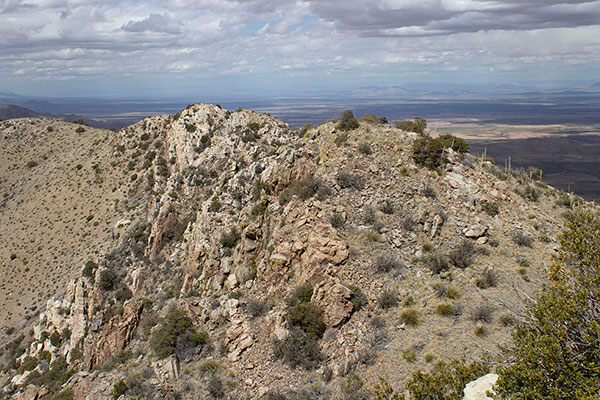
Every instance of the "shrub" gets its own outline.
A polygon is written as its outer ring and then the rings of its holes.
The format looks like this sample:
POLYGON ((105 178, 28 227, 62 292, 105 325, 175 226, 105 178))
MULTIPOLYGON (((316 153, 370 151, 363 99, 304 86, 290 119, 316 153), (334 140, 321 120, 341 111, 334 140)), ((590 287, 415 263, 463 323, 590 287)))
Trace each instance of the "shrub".
POLYGON ((383 254, 376 259, 375 266, 376 271, 382 273, 399 270, 402 268, 402 264, 393 256, 390 254, 383 254))
POLYGON ((436 306, 436 311, 435 309, 436 314, 437 314, 441 316, 456 316, 461 314, 461 307, 455 304, 449 303, 441 303, 436 306))
POLYGON ((371 155, 372 153, 372 149, 370 144, 365 142, 361 142, 358 147, 358 151, 363 154, 367 155, 371 155))
POLYGON ((323 358, 322 354, 316 340, 307 335, 299 328, 293 328, 288 337, 282 340, 276 339, 273 342, 273 348, 274 356, 278 359, 282 359, 293 368, 300 366, 308 370, 314 369, 323 358))
POLYGON ((309 302, 302 302, 287 308, 287 321, 290 327, 295 327, 300 328, 305 335, 315 340, 320 339, 325 331, 325 327, 321 310, 315 305, 309 302))
POLYGON ((302 200, 306 200, 312 197, 319 192, 322 192, 325 185, 323 182, 311 175, 294 181, 285 189, 279 194, 279 203, 283 205, 287 204, 293 196, 296 196, 302 200))
POLYGON ((438 399, 442 400, 463 399, 463 390, 466 384, 488 373, 489 367, 483 362, 474 361, 467 365, 465 361, 453 360, 448 362, 443 360, 435 364, 431 373, 424 373, 420 370, 412 373, 410 380, 406 383, 406 388, 410 393, 414 400, 423 400, 438 399))
POLYGON ((540 196, 540 191, 534 187, 530 185, 529 185, 524 188, 525 189, 519 190, 518 189, 517 193, 526 199, 534 202, 538 200, 540 196))
POLYGON ((418 133, 423 134, 427 124, 425 119, 416 117, 412 120, 398 121, 394 121, 394 126, 405 131, 418 133))
POLYGON ((343 131, 350 131, 358 128, 359 124, 353 114, 352 110, 347 110, 342 113, 338 123, 336 129, 343 131))
POLYGON ((307 303, 311 301, 313 290, 312 286, 307 283, 297 287, 296 288, 286 301, 288 306, 293 306, 299 303, 307 303))
POLYGON ((490 268, 486 268, 479 277, 475 280, 475 284, 478 288, 483 289, 494 287, 497 285, 497 275, 494 270, 490 268))
POLYGON ((109 291, 114 289, 117 278, 116 274, 111 270, 109 269, 103 269, 102 271, 101 269, 99 276, 98 283, 101 289, 105 291, 109 291))
POLYGON ((203 377, 209 375, 214 375, 222 369, 222 365, 218 361, 211 359, 203 359, 198 363, 197 368, 199 375, 203 377))
POLYGON ((428 256, 426 262, 428 267, 434 274, 438 274, 449 269, 450 267, 450 263, 448 257, 444 254, 436 252, 428 256))
POLYGON ((413 143, 413 158, 416 164, 431 169, 435 169, 446 163, 448 161, 445 155, 445 148, 451 148, 455 151, 462 153, 468 151, 469 146, 464 140, 448 135, 442 135, 435 139, 425 136, 418 139, 413 143))
POLYGON ((345 221, 343 216, 341 213, 335 212, 329 217, 329 221, 334 228, 338 229, 342 227, 343 227, 345 221))
POLYGON ((241 238, 241 236, 236 227, 232 227, 228 232, 224 232, 221 237, 219 241, 222 247, 228 248, 232 249, 231 248, 235 247, 238 242, 241 238))
POLYGON ((268 311, 269 307, 268 303, 267 302, 255 299, 249 299, 247 302, 246 307, 246 311, 253 317, 258 317, 264 315, 268 311))
POLYGON ((423 189, 421 194, 426 197, 428 198, 435 199, 437 196, 437 194, 435 190, 432 186, 428 185, 423 189))
POLYGON ((393 307, 397 306, 398 302, 398 298, 397 294, 393 291, 386 289, 381 294, 378 299, 377 303, 380 308, 385 310, 393 307))
POLYGON ((312 125, 309 123, 305 123, 300 129, 298 132, 298 136, 301 137, 305 137, 309 130, 313 129, 313 125, 312 125))
POLYGON ((357 311, 367 304, 368 304, 368 300, 367 298, 359 287, 355 285, 350 285, 347 287, 351 290, 352 294, 352 295, 350 299, 353 305, 353 311, 357 311))
POLYGON ((455 151, 461 153, 465 153, 469 151, 469 144, 463 139, 455 137, 451 135, 440 135, 436 140, 445 148, 450 148, 455 151))
POLYGON ((471 315, 472 320, 476 322, 484 322, 488 323, 492 322, 493 318, 493 309, 489 306, 485 304, 480 304, 473 309, 471 315))
POLYGON ((335 136, 334 143, 339 147, 346 144, 349 138, 349 135, 346 133, 341 133, 335 136))
POLYGON ((484 212, 493 217, 499 213, 499 208, 497 204, 493 202, 486 202, 488 201, 481 203, 481 208, 484 212))
POLYGON ((34 160, 31 160, 27 162, 26 165, 27 168, 33 168, 37 166, 38 164, 38 162, 34 160))
POLYGON ((544 286, 537 302, 531 304, 525 318, 513 330, 513 347, 506 356, 511 362, 500 370, 496 390, 500 398, 523 399, 595 399, 600 391, 600 381, 597 367, 600 363, 600 318, 597 306, 600 301, 600 212, 590 209, 578 209, 567 223, 560 237, 560 247, 549 270, 549 284, 544 286))
POLYGON ((468 267, 472 264, 474 255, 475 255, 476 251, 474 244, 471 241, 464 239, 459 246, 449 253, 449 261, 454 265, 459 268, 464 269, 468 267))
POLYGON ((176 307, 171 307, 160 323, 160 328, 152 331, 149 344, 151 348, 159 358, 164 358, 177 352, 179 357, 186 360, 192 355, 198 352, 198 348, 200 348, 206 344, 208 340, 208 336, 206 332, 198 332, 194 326, 192 321, 183 310, 181 310, 176 307))
POLYGON ((446 163, 447 159, 444 154, 444 149, 441 144, 430 137, 422 137, 414 141, 412 148, 412 157, 417 165, 431 169, 435 169, 446 163))
POLYGON ((415 230, 414 229, 416 228, 417 222, 413 216, 411 215, 405 215, 401 221, 401 225, 403 229, 410 232, 415 230))
POLYGON ((113 389, 112 395, 113 399, 117 399, 122 395, 126 393, 129 388, 128 387, 126 383, 122 378, 121 380, 120 380, 114 384, 113 389))
POLYGON ((408 348, 403 351, 402 356, 406 361, 410 363, 414 363, 416 361, 417 357, 416 352, 414 348, 408 348))
POLYGON ((532 247, 534 240, 532 237, 519 230, 514 233, 512 237, 513 242, 520 246, 525 247, 532 247))
POLYGON ((403 311, 400 315, 400 320, 405 324, 409 326, 415 326, 419 325, 420 321, 420 314, 417 310, 412 308, 408 308, 403 311))
POLYGON ((337 181, 341 188, 345 189, 348 188, 352 188, 360 190, 363 188, 363 180, 361 175, 352 173, 345 171, 340 171, 337 176, 337 181))
POLYGON ((385 202, 380 205, 380 210, 385 214, 390 215, 394 214, 395 208, 393 202, 391 202, 388 198, 385 202))
POLYGON ((483 337, 487 335, 488 332, 487 331, 486 327, 482 325, 477 325, 474 331, 474 334, 479 337, 483 337))
POLYGON ((62 342, 62 338, 59 332, 58 331, 54 331, 50 336, 50 343, 55 347, 60 347, 62 342))

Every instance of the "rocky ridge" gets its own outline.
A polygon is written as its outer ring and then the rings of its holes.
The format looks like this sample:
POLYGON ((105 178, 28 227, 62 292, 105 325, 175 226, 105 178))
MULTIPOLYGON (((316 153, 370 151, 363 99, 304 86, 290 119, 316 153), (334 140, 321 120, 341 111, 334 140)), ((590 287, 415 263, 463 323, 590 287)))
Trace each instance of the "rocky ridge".
POLYGON ((390 126, 363 121, 358 129, 342 133, 334 121, 296 133, 281 121, 245 110, 227 111, 215 105, 190 105, 178 115, 147 118, 112 135, 115 158, 131 177, 127 192, 127 208, 112 228, 113 249, 100 256, 92 254, 61 297, 50 299, 26 336, 17 344, 24 349, 3 372, 4 394, 16 398, 45 398, 65 390, 76 398, 99 399, 123 396, 127 398, 264 398, 291 391, 309 393, 312 398, 344 396, 343 381, 351 374, 359 374, 369 388, 382 376, 400 390, 415 368, 428 368, 432 360, 450 358, 478 359, 509 343, 510 320, 517 318, 527 296, 533 296, 543 282, 543 263, 552 253, 564 210, 564 195, 523 175, 509 174, 478 158, 449 151, 449 162, 437 172, 418 167, 411 158, 411 145, 419 136, 390 126), (323 356, 314 370, 297 369, 274 357, 273 342, 290 337, 289 298, 297 287, 309 283, 312 288, 310 300, 322 313, 326 333, 317 341, 323 356), (163 358, 147 347, 173 308, 183 311, 197 330, 208 333, 208 343, 163 358), (56 368, 55 380, 43 379, 56 368), (409 309, 416 320, 405 318, 409 309))

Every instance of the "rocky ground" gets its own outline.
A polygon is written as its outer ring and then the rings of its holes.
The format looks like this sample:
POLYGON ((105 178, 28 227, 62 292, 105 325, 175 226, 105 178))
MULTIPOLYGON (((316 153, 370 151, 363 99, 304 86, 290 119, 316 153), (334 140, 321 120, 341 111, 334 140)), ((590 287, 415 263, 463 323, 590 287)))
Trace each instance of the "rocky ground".
MULTIPOLYGON (((148 118, 116 133, 97 132, 97 143, 76 146, 69 161, 47 156, 58 167, 26 166, 29 160, 46 160, 39 146, 19 147, 43 138, 57 122, 41 120, 3 121, 5 140, 14 141, 12 157, 26 158, 1 166, 3 191, 13 188, 2 210, 3 269, 23 277, 24 259, 41 259, 38 240, 56 240, 57 231, 39 231, 62 201, 79 214, 57 213, 68 222, 83 220, 75 236, 54 245, 62 254, 60 280, 39 296, 26 329, 12 329, 8 313, 4 317, 5 368, 0 376, 5 397, 26 399, 49 398, 58 394, 78 398, 282 398, 293 398, 291 391, 301 398, 349 398, 344 385, 349 376, 359 376, 367 390, 383 378, 401 391, 413 370, 430 368, 438 360, 455 358, 492 360, 510 341, 510 328, 544 281, 544 266, 550 262, 564 215, 576 200, 522 174, 498 168, 483 159, 448 151, 449 162, 436 170, 419 167, 412 158, 412 143, 420 137, 368 118, 348 133, 339 129, 337 120, 297 131, 270 117, 245 110, 227 111, 213 105, 192 105, 177 115, 148 118), (325 329, 315 342, 322 355, 305 368, 277 356, 276 344, 288 343, 295 332, 290 312, 299 301, 319 309, 325 329), (22 221, 10 228, 8 222, 31 217, 37 210, 18 200, 14 181, 33 186, 45 175, 50 182, 73 182, 53 190, 54 202, 32 189, 29 193, 52 209, 27 222, 39 228, 26 230, 22 221), (173 356, 156 345, 165 334, 190 320, 186 338, 178 337, 173 356), (44 294, 60 288, 71 277, 63 293, 41 304, 44 294), (76 183, 71 180, 100 163, 99 171, 76 183), (310 285, 309 304, 299 300, 301 285, 310 285), (4 239, 9 230, 25 236, 18 240, 4 239), (84 238, 97 241, 95 249, 84 238)), ((43 281, 40 262, 29 281, 43 281)), ((19 290, 8 283, 3 283, 2 293, 19 290)), ((61 123, 61 133, 78 127, 61 123)))

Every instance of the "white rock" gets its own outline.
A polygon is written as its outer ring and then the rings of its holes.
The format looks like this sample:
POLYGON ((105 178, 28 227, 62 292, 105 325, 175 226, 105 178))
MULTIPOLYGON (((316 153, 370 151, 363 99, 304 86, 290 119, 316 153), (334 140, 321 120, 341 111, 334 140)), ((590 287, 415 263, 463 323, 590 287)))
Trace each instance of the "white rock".
POLYGON ((463 400, 492 400, 492 398, 487 396, 486 392, 491 390, 495 384, 499 376, 496 374, 491 373, 481 377, 474 381, 468 383, 464 389, 464 395, 463 400))

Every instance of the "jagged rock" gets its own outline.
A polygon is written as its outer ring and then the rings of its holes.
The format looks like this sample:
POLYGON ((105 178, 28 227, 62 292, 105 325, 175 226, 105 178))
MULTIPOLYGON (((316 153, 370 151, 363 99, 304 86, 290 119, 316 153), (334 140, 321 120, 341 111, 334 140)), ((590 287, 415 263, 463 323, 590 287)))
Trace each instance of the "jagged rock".
POLYGON ((161 383, 165 383, 179 379, 180 371, 180 365, 178 357, 174 354, 165 359, 157 361, 152 363, 152 367, 157 378, 161 383))
POLYGON ((479 238, 485 235, 487 231, 488 227, 480 224, 475 224, 463 229, 463 233, 465 237, 474 239, 479 238))
POLYGON ((230 328, 226 331, 226 337, 229 342, 229 358, 233 361, 238 361, 241 353, 251 346, 254 342, 253 338, 250 336, 248 324, 244 321, 237 319, 232 319, 230 328))
POLYGON ((115 356, 127 346, 131 341, 139 324, 141 315, 143 308, 142 304, 136 302, 125 305, 123 316, 114 317, 103 327, 102 331, 97 335, 87 337, 84 343, 84 360, 83 364, 87 369, 91 369, 96 365, 101 364, 115 356))
POLYGON ((351 314, 353 309, 353 305, 350 300, 352 296, 352 291, 340 283, 338 279, 328 278, 316 284, 311 301, 317 305, 323 312, 324 321, 327 327, 336 327, 346 320, 351 314))
POLYGON ((436 236, 439 232, 444 222, 442 217, 440 215, 436 214, 433 219, 431 227, 430 238, 432 238, 436 236))
POLYGON ((169 203, 164 203, 155 222, 152 226, 151 232, 149 238, 149 247, 150 249, 149 254, 151 259, 155 259, 158 255, 166 243, 172 239, 176 228, 179 222, 176 214, 172 212, 169 203))
POLYGON ((491 390, 493 394, 492 388, 495 384, 499 376, 496 374, 491 373, 481 377, 474 381, 468 383, 464 389, 464 395, 463 400, 492 400, 492 397, 487 396, 486 392, 491 390))
POLYGON ((29 385, 25 391, 17 396, 15 400, 37 400, 41 399, 49 393, 49 389, 42 387, 38 387, 33 385, 29 385))

